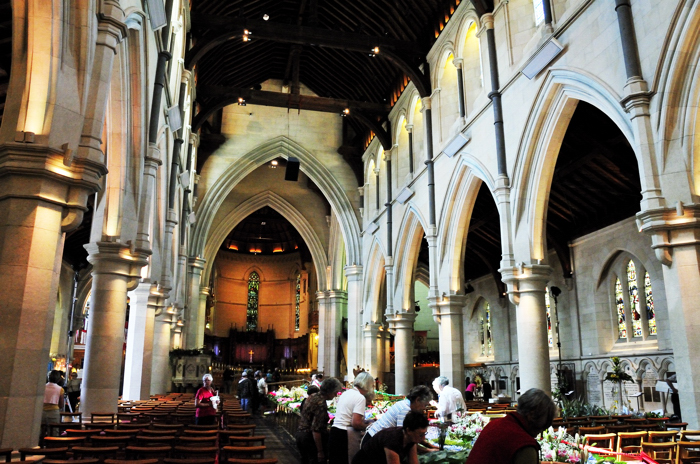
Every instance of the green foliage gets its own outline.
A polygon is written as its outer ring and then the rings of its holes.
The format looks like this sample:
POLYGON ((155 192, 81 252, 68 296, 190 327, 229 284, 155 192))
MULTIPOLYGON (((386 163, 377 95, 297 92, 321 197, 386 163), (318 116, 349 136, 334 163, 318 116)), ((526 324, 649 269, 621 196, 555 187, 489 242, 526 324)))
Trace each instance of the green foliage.
POLYGON ((605 379, 606 381, 619 382, 628 382, 633 381, 632 377, 626 373, 622 365, 619 357, 612 357, 611 361, 613 365, 613 371, 607 373, 605 379))
POLYGON ((205 355, 213 356, 213 352, 205 350, 204 348, 198 349, 189 349, 191 350, 177 348, 170 351, 169 355, 171 359, 176 358, 188 356, 196 356, 204 354, 205 355))
POLYGON ((469 454, 470 450, 465 450, 457 452, 453 451, 443 450, 419 455, 418 458, 420 464, 464 464, 469 454))
POLYGON ((598 416, 609 415, 609 412, 602 407, 584 402, 579 398, 570 400, 563 399, 561 406, 561 413, 562 417, 567 418, 587 416, 598 416))

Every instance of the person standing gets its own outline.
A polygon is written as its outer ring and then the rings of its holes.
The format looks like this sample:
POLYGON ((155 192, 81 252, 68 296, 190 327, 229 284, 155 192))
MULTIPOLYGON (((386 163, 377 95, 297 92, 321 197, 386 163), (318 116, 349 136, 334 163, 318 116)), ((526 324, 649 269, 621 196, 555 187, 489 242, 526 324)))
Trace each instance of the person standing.
POLYGON ((674 415, 677 416, 679 421, 682 421, 682 418, 680 404, 678 389, 674 385, 677 381, 677 376, 675 373, 667 378, 666 382, 669 388, 673 409, 674 415))
POLYGON ((485 381, 482 385, 482 393, 483 401, 487 403, 488 403, 491 398, 492 394, 492 388, 490 384, 490 383, 485 381))
POLYGON ((230 394, 232 389, 234 378, 234 371, 229 367, 228 367, 224 370, 223 375, 224 388, 223 389, 225 394, 230 394))
POLYGON ((328 455, 327 445, 328 441, 328 429, 327 425, 329 419, 326 402, 333 399, 343 389, 340 381, 332 377, 323 381, 318 392, 310 395, 304 402, 301 408, 298 430, 295 435, 296 443, 302 457, 301 464, 313 464, 325 462, 328 455))
POLYGON ((258 395, 258 406, 264 408, 267 402, 267 395, 268 391, 266 379, 264 375, 261 371, 256 371, 255 376, 258 395))
POLYGON ((476 441, 467 460, 467 464, 539 464, 539 445, 535 438, 538 434, 550 426, 556 410, 556 406, 550 397, 543 390, 532 388, 519 397, 517 412, 511 413, 500 419, 491 421, 486 425, 476 441))
POLYGON ((367 402, 371 400, 374 390, 374 379, 368 372, 359 372, 353 383, 353 388, 345 391, 340 397, 337 403, 335 419, 330 431, 329 442, 329 464, 348 464, 354 455, 359 449, 359 438, 355 438, 358 432, 364 431, 367 425, 364 417, 367 402))
POLYGON ((437 406, 436 417, 443 419, 450 419, 452 414, 460 410, 466 410, 466 405, 459 390, 449 386, 449 378, 441 376, 434 379, 433 383, 433 387, 439 396, 439 400, 436 404, 434 401, 430 403, 437 406))
POLYGON ((465 397, 466 401, 473 401, 474 399, 474 393, 477 387, 476 383, 472 382, 468 382, 468 386, 466 388, 465 393, 465 397))
POLYGON ((44 396, 42 418, 42 423, 48 435, 49 424, 60 422, 60 411, 65 407, 64 398, 64 389, 60 386, 61 380, 61 375, 59 371, 53 369, 48 376, 48 382, 45 387, 44 396))
POLYGON ((241 378, 238 383, 237 390, 238 396, 240 400, 241 408, 245 411, 250 413, 252 406, 253 395, 256 393, 253 389, 253 382, 248 379, 248 373, 245 369, 241 374, 241 378))
POLYGON ((66 386, 66 390, 71 410, 71 412, 77 412, 77 407, 80 396, 81 384, 81 380, 77 378, 77 372, 74 371, 70 373, 70 377, 68 381, 66 386))
POLYGON ((218 392, 213 389, 212 386, 213 379, 212 375, 207 373, 203 377, 203 386, 199 388, 195 395, 195 421, 196 425, 212 425, 216 424, 216 420, 217 406, 215 397, 218 398, 218 392))

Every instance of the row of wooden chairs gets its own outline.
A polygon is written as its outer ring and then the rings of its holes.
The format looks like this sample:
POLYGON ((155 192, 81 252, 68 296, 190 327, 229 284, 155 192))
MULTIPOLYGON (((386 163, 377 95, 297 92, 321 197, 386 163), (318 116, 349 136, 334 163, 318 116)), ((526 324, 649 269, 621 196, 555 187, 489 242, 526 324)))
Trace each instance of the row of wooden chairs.
POLYGON ((597 448, 620 453, 637 453, 643 451, 659 462, 679 464, 700 463, 700 431, 640 431, 636 432, 627 432, 596 434, 588 434, 584 436, 586 444, 597 448))

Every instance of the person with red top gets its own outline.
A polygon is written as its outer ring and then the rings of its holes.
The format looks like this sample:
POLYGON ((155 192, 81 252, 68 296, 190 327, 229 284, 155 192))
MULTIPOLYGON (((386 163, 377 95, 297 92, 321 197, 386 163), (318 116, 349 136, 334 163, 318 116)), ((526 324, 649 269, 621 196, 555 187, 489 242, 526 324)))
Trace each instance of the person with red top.
POLYGON ((466 463, 472 464, 540 464, 539 453, 540 448, 535 438, 538 434, 550 426, 555 413, 556 407, 549 395, 542 390, 533 388, 527 391, 519 397, 517 412, 511 413, 500 419, 494 419, 486 425, 474 444, 466 463))
POLYGON ((218 398, 218 391, 215 391, 211 386, 213 379, 212 374, 205 374, 203 377, 203 386, 197 391, 195 396, 196 418, 196 425, 212 425, 216 424, 216 413, 215 400, 211 401, 213 397, 218 398))

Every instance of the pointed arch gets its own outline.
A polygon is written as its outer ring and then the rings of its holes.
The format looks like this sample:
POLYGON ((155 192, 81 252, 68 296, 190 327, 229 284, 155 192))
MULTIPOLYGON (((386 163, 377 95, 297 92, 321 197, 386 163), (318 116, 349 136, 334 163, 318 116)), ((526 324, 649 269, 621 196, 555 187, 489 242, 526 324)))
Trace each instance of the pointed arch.
POLYGON ((414 205, 410 204, 405 210, 397 236, 395 252, 395 289, 387 289, 395 294, 394 304, 399 303, 402 311, 412 308, 414 300, 412 296, 414 290, 413 285, 422 240, 426 230, 427 221, 414 205))
POLYGON ((386 281, 385 265, 386 261, 386 253, 378 239, 374 238, 371 244, 370 251, 367 261, 368 264, 366 268, 364 288, 362 325, 369 323, 381 323, 383 315, 380 299, 382 283, 386 281))
POLYGON ((464 154, 460 157, 449 183, 438 221, 439 227, 437 251, 442 266, 439 270, 439 277, 440 285, 449 288, 450 292, 461 293, 464 281, 464 273, 463 264, 467 237, 471 215, 481 184, 485 182, 491 193, 495 188, 495 180, 486 167, 473 154, 464 154))
POLYGON ((319 188, 328 201, 340 224, 347 252, 347 263, 362 265, 359 222, 354 208, 343 187, 326 166, 304 147, 284 136, 279 136, 262 144, 230 164, 205 195, 198 209, 198 219, 192 235, 192 245, 190 256, 201 256, 209 246, 210 228, 217 212, 228 195, 246 176, 265 163, 277 157, 297 157, 301 163, 301 169, 319 188))
MULTIPOLYGON (((538 260, 547 261, 546 226, 546 217, 549 195, 556 162, 563 139, 578 102, 585 101, 596 107, 612 120, 634 148, 634 136, 628 116, 619 102, 621 98, 610 86, 595 76, 581 70, 559 69, 549 69, 530 111, 531 116, 527 123, 519 144, 513 175, 512 204, 516 215, 514 222, 515 250, 528 250, 527 256, 520 256, 520 260, 538 260)), ((639 161, 640 154, 636 153, 643 191, 646 187, 644 163, 639 161)))
POLYGON ((313 259, 319 285, 319 289, 326 289, 326 275, 325 271, 328 264, 326 255, 320 239, 307 220, 299 211, 282 197, 271 191, 264 191, 250 198, 237 207, 215 226, 209 235, 203 255, 206 263, 202 282, 208 282, 211 274, 212 266, 219 248, 229 232, 244 219, 262 207, 269 206, 282 215, 297 229, 309 248, 313 259))

